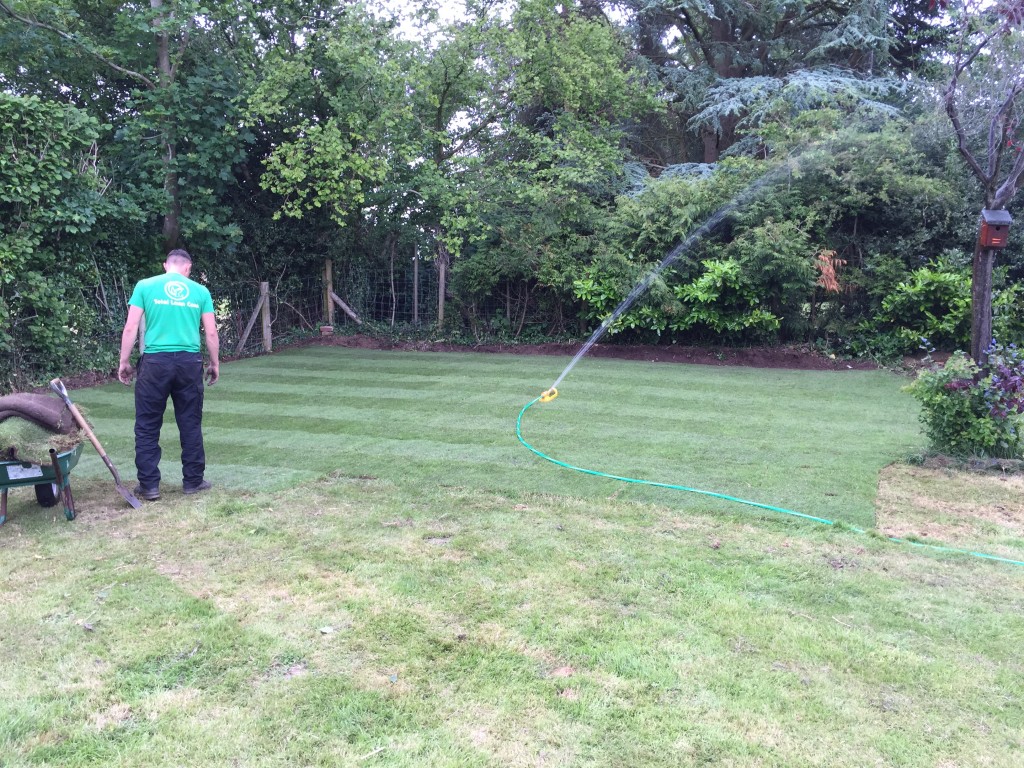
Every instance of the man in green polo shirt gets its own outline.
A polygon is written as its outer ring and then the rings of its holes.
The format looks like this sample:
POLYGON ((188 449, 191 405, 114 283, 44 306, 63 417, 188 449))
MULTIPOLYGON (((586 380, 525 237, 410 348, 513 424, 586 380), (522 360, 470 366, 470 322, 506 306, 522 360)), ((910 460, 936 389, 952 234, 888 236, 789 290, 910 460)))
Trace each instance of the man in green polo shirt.
POLYGON ((138 361, 135 395, 136 418, 135 424, 136 464, 139 484, 134 490, 135 495, 151 501, 159 498, 161 449, 159 439, 168 397, 172 400, 180 441, 184 493, 190 494, 209 489, 212 485, 204 479, 205 455, 202 432, 204 387, 200 332, 202 327, 210 360, 205 374, 210 386, 219 379, 219 340, 211 295, 206 287, 189 279, 192 266, 191 256, 183 248, 170 251, 163 265, 164 274, 142 280, 136 285, 129 302, 128 315, 122 334, 118 379, 127 386, 131 384, 133 370, 129 359, 138 337, 141 320, 145 319, 144 350, 138 361))

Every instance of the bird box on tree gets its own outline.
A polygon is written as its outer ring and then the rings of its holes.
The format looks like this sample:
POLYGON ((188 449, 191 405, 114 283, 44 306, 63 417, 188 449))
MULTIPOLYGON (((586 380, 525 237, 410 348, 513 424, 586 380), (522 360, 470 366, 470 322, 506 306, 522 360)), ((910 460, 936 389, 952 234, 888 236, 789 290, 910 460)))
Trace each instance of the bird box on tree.
POLYGON ((1009 229, 1012 219, 1009 213, 1005 210, 992 210, 984 209, 981 213, 981 227, 979 237, 980 246, 985 249, 1001 249, 1007 246, 1009 229))

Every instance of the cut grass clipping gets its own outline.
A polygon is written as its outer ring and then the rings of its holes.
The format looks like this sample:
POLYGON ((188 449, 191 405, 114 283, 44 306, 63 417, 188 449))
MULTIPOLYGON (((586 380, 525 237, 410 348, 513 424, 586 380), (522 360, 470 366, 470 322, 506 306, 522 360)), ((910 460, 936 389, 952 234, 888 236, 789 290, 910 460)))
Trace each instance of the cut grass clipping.
MULTIPOLYGON (((1024 694, 1019 640, 1024 634, 1024 569, 904 549, 878 539, 695 498, 580 476, 540 461, 515 442, 514 415, 556 372, 561 360, 310 349, 224 366, 222 382, 208 391, 206 427, 213 493, 195 498, 177 494, 173 426, 165 444, 166 495, 134 512, 116 495, 95 456, 84 456, 73 479, 81 515, 72 523, 23 501, 0 534, 4 565, 0 622, 0 750, 5 766, 654 766, 1019 766, 1024 756, 1024 694)), ((919 444, 913 409, 895 378, 881 373, 817 374, 585 361, 528 428, 532 441, 577 464, 702 485, 813 512, 870 525, 879 468, 919 444)), ((114 460, 130 466, 131 395, 115 386, 78 392, 114 460)), ((941 476, 913 471, 888 477, 887 517, 910 498, 920 510, 941 498, 941 476)))
POLYGON ((49 452, 51 448, 60 453, 70 450, 80 442, 81 438, 77 431, 71 435, 51 432, 29 420, 18 417, 9 417, 0 421, 0 461, 18 461, 39 464, 51 464, 49 452))

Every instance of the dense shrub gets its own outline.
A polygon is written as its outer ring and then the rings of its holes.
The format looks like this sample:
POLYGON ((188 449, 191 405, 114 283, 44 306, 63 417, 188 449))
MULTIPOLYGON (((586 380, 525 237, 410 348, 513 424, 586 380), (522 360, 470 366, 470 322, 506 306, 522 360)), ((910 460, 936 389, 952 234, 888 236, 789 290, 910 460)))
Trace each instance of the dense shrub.
POLYGON ((934 450, 958 456, 985 456, 1003 458, 1020 458, 1022 449, 1021 430, 1024 408, 1024 355, 1013 345, 1006 347, 993 344, 986 364, 980 366, 961 352, 955 353, 944 366, 923 371, 908 389, 922 404, 921 420, 934 450))
POLYGON ((5 369, 0 389, 24 383, 25 372, 48 373, 94 365, 109 366, 112 356, 91 344, 104 297, 93 294, 101 261, 100 234, 104 220, 129 217, 117 208, 118 195, 105 193, 108 183, 101 174, 95 145, 103 127, 83 111, 69 105, 0 92, 0 363, 5 369))
MULTIPOLYGON (((883 297, 879 311, 860 321, 850 345, 851 352, 857 355, 867 355, 882 359, 896 358, 915 353, 923 338, 938 349, 949 350, 966 347, 970 340, 972 303, 970 266, 958 266, 947 258, 934 265, 919 268, 898 283, 883 297)), ((993 332, 996 337, 1018 344, 1024 342, 1024 313, 1021 306, 1023 297, 1019 284, 1005 284, 993 290, 993 332)), ((1003 282, 1001 273, 996 280, 1003 282)))
POLYGON ((969 270, 945 264, 938 264, 919 268, 894 285, 881 301, 881 306, 873 315, 860 320, 850 345, 852 353, 859 355, 868 355, 883 359, 891 359, 914 353, 923 338, 940 349, 951 350, 966 346, 970 339, 971 317, 971 279, 969 270))

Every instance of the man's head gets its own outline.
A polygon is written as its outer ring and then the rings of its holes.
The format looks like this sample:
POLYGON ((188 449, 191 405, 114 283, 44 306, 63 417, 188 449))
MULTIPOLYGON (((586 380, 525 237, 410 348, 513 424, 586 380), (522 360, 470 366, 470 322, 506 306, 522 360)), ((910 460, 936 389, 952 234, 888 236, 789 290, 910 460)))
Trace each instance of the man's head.
POLYGON ((169 252, 165 260, 164 265, 165 272, 174 272, 182 275, 188 277, 190 273, 192 265, 192 260, 190 255, 185 249, 176 249, 169 252))

